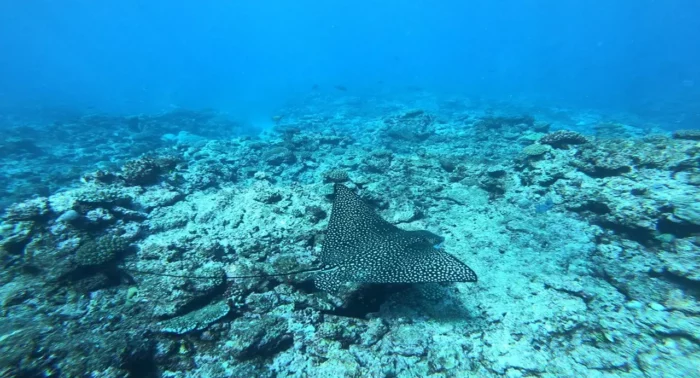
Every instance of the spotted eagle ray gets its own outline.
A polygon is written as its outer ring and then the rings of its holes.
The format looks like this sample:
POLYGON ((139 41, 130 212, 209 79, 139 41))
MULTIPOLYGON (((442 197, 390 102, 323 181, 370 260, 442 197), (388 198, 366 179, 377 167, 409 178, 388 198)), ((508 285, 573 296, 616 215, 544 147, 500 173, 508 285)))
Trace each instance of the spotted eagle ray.
MULTIPOLYGON (((383 219, 355 193, 344 185, 337 183, 334 188, 335 197, 333 203, 329 222, 320 258, 324 266, 285 273, 226 277, 233 279, 270 277, 306 273, 316 273, 314 281, 317 288, 329 292, 337 292, 345 283, 427 283, 450 282, 477 282, 477 274, 461 261, 436 246, 442 242, 443 238, 429 231, 424 230, 412 231, 403 230, 383 219)), ((175 275, 156 273, 127 269, 132 272, 184 278, 221 278, 217 277, 175 275)))
POLYGON ((442 241, 442 238, 428 231, 406 231, 399 228, 383 219, 353 191, 341 184, 335 184, 335 195, 330 218, 321 254, 321 261, 325 267, 317 274, 314 281, 318 288, 327 291, 337 291, 340 286, 348 282, 367 283, 417 283, 440 282, 477 282, 477 276, 466 264, 435 246, 442 241))

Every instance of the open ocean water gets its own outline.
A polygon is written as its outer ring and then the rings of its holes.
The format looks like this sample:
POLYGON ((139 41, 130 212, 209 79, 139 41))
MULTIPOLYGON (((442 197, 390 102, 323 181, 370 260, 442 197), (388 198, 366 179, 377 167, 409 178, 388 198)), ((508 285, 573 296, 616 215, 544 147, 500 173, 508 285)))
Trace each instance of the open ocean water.
POLYGON ((700 2, 688 0, 316 1, 167 1, 0 1, 0 377, 397 377, 700 377, 700 2))

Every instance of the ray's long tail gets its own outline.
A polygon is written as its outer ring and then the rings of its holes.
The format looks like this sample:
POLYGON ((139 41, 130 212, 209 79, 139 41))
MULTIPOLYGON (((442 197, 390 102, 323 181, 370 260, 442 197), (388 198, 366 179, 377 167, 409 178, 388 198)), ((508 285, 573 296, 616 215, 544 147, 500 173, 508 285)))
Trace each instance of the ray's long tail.
MULTIPOLYGON (((282 273, 270 274, 245 275, 241 276, 231 276, 227 274, 225 278, 232 279, 238 279, 261 278, 283 276, 305 273, 312 273, 321 271, 326 269, 329 267, 324 266, 318 267, 282 273)), ((222 276, 209 276, 187 275, 181 275, 138 270, 127 268, 121 268, 125 271, 140 274, 152 275, 164 277, 182 278, 199 279, 218 279, 222 276)))

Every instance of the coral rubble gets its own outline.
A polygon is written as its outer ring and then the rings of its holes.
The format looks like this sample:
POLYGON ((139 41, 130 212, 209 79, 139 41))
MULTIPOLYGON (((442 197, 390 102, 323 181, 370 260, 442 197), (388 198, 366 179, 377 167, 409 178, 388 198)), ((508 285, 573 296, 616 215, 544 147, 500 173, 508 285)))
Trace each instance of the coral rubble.
POLYGON ((64 122, 63 133, 47 136, 69 144, 51 150, 47 140, 13 138, 4 144, 9 197, 0 224, 0 312, 0 376, 85 376, 200 377, 204 376, 319 377, 587 376, 598 377, 694 376, 700 363, 700 307, 697 288, 700 283, 700 153, 695 130, 658 135, 614 137, 619 127, 599 126, 597 136, 559 128, 526 115, 500 115, 450 104, 441 112, 380 103, 363 113, 351 104, 329 115, 310 109, 286 109, 273 128, 259 137, 225 135, 234 125, 213 113, 182 111, 139 117, 88 116, 64 122), (277 275, 319 268, 335 183, 343 183, 387 221, 468 263, 479 275, 479 284, 363 284, 361 278, 341 294, 316 291, 308 273, 277 275), (25 179, 38 166, 55 168, 52 178, 25 179))

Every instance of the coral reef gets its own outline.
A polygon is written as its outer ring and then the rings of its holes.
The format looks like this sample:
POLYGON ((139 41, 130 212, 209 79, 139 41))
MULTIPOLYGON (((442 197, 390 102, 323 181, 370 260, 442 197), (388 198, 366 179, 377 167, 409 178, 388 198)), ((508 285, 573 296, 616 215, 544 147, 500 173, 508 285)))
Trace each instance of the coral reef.
POLYGON ((75 253, 75 261, 80 266, 98 266, 115 260, 120 253, 126 250, 128 246, 128 242, 116 236, 102 236, 98 241, 90 240, 84 241, 75 253))
POLYGON ((387 138, 397 140, 411 142, 423 142, 436 133, 434 130, 435 117, 420 109, 414 109, 399 115, 388 117, 383 120, 384 126, 383 131, 387 138))
POLYGON ((673 133, 673 138, 679 139, 692 140, 700 140, 700 130, 678 130, 673 133))
POLYGON ((694 376, 700 363, 700 305, 698 299, 700 240, 700 152, 694 130, 648 136, 623 121, 624 127, 600 126, 596 137, 571 122, 539 120, 515 111, 498 114, 453 103, 418 111, 392 103, 367 105, 347 102, 329 113, 301 105, 280 110, 275 127, 256 137, 228 134, 234 125, 211 112, 182 111, 139 117, 86 116, 67 121, 48 136, 58 143, 53 147, 37 133, 24 132, 32 143, 1 145, 15 152, 1 155, 7 171, 7 199, 0 225, 0 312, 0 376, 200 377, 205 376, 318 377, 584 376, 597 377, 694 376), (479 284, 424 285, 355 283, 342 293, 315 291, 312 272, 287 274, 319 268, 333 198, 333 184, 343 182, 382 218, 466 262, 479 276, 479 284), (20 178, 39 166, 56 172, 35 182, 20 178))
POLYGON ((158 324, 162 332, 170 333, 183 334, 196 330, 200 331, 229 314, 230 308, 226 301, 221 301, 191 312, 187 314, 163 321, 158 324))
POLYGON ((127 161, 122 168, 120 175, 128 185, 138 185, 142 186, 156 183, 160 175, 174 169, 179 159, 175 156, 169 155, 157 156, 159 157, 146 156, 136 159, 127 161))
POLYGON ((588 142, 585 136, 573 131, 563 130, 559 130, 552 133, 548 134, 544 136, 539 139, 539 143, 544 144, 550 145, 555 148, 565 148, 570 145, 583 144, 588 142))
POLYGON ((324 173, 324 179, 329 182, 341 183, 349 180, 349 176, 347 172, 347 171, 339 169, 333 169, 335 170, 331 170, 324 173))
POLYGON ((546 146, 547 145, 537 144, 534 144, 527 146, 522 150, 523 154, 524 154, 531 158, 535 158, 540 157, 545 154, 551 149, 546 146))
MULTIPOLYGON (((124 162, 143 154, 149 154, 160 148, 167 148, 170 153, 173 145, 181 150, 211 139, 229 138, 232 134, 242 135, 241 125, 213 111, 194 111, 179 109, 159 114, 132 116, 97 115, 92 112, 83 115, 76 113, 62 115, 60 120, 41 123, 35 120, 7 122, 3 124, 3 140, 0 144, 0 162, 4 168, 0 180, 0 211, 13 203, 22 201, 35 194, 46 196, 64 188, 73 186, 80 175, 92 171, 115 173, 124 162), (184 134, 192 137, 183 138, 184 134)), ((114 179, 101 173, 96 176, 102 179, 114 179)))

